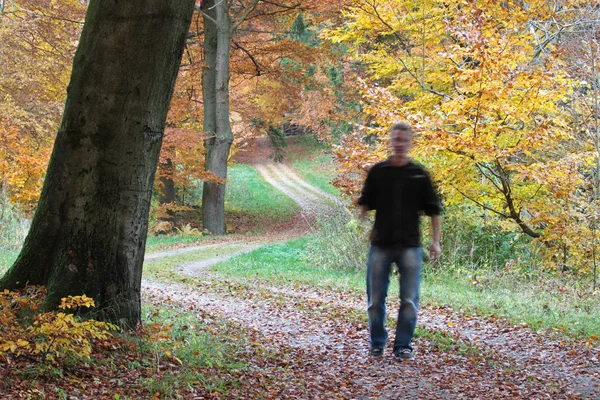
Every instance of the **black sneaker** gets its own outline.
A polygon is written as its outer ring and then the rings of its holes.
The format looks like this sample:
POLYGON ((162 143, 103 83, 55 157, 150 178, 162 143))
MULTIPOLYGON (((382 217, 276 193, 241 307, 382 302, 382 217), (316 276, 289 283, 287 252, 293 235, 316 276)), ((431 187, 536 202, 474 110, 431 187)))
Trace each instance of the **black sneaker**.
POLYGON ((393 355, 395 359, 399 361, 414 360, 415 357, 411 349, 407 348, 399 348, 394 350, 393 355))
POLYGON ((384 354, 384 349, 382 348, 374 348, 370 350, 370 357, 374 358, 378 358, 383 356, 384 354))

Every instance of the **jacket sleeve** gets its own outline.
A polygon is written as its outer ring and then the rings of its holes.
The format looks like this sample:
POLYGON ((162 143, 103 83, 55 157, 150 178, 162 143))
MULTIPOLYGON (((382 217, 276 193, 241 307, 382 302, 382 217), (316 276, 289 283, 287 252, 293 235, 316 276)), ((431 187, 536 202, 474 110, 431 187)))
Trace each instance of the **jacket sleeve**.
POLYGON ((428 173, 425 173, 426 178, 424 181, 424 188, 422 196, 421 208, 424 213, 429 216, 441 214, 441 206, 440 201, 433 184, 431 179, 428 173))
POLYGON ((373 190, 374 189, 373 180, 373 168, 371 168, 368 173, 363 186, 362 190, 361 195, 357 201, 357 205, 366 205, 370 211, 371 210, 375 209, 375 202, 373 190))

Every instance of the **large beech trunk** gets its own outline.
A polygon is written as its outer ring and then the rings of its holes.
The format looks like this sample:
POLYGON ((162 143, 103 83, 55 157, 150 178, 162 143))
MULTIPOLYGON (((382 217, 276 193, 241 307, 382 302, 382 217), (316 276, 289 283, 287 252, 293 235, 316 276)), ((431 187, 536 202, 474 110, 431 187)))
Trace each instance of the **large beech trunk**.
POLYGON ((55 308, 63 296, 85 294, 94 298, 99 316, 133 328, 140 320, 140 288, 148 218, 153 182, 164 131, 166 116, 194 6, 194 0, 132 0, 122 1, 92 0, 89 5, 79 45, 75 57, 63 118, 58 132, 39 203, 23 248, 16 262, 0 281, 2 288, 18 288, 30 284, 47 285, 49 294, 45 304, 46 309, 55 308))
MULTIPOLYGON (((227 162, 233 137, 229 117, 229 69, 231 34, 228 0, 204 0, 203 5, 203 11, 210 18, 204 18, 205 30, 204 52, 205 56, 205 65, 203 73, 204 129, 209 138, 205 142, 206 151, 205 164, 207 170, 222 178, 227 178, 227 162)), ((225 229, 224 205, 225 201, 225 184, 219 184, 212 182, 205 182, 203 186, 202 209, 203 227, 213 234, 225 234, 225 229)))

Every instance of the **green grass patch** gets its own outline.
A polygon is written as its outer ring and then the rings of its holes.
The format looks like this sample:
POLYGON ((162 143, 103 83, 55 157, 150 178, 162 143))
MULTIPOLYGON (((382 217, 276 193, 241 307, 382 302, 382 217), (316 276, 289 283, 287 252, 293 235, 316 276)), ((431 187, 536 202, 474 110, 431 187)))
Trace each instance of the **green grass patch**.
POLYGON ((18 250, 2 250, 2 252, 0 252, 0 276, 3 275, 14 262, 18 256, 19 252, 18 250))
MULTIPOLYGON (((186 398, 185 393, 193 393, 199 388, 208 393, 217 393, 225 397, 230 389, 238 386, 238 382, 230 374, 247 369, 248 363, 235 356, 242 351, 235 348, 235 341, 224 342, 218 332, 226 332, 227 328, 223 321, 213 321, 208 325, 200 323, 197 315, 189 312, 182 313, 180 309, 174 305, 160 307, 152 305, 144 307, 145 319, 146 324, 160 324, 164 326, 170 326, 170 338, 164 341, 153 340, 152 336, 141 341, 139 347, 141 352, 147 355, 141 361, 150 361, 157 366, 163 363, 176 363, 178 368, 162 368, 163 373, 158 376, 152 376, 140 379, 139 384, 145 387, 152 394, 158 393, 161 398, 186 398)), ((153 365, 146 365, 147 369, 153 365)))
MULTIPOLYGON (((428 342, 430 350, 442 352, 450 352, 453 354, 467 357, 480 356, 482 350, 444 331, 425 328, 421 326, 417 326, 415 333, 415 342, 428 342)), ((395 326, 395 320, 388 322, 388 326, 395 326)))
POLYGON ((239 251, 243 245, 241 244, 232 243, 232 245, 211 247, 192 252, 180 254, 148 261, 144 265, 144 274, 154 279, 174 281, 186 281, 192 278, 178 273, 173 269, 178 265, 187 262, 207 260, 227 253, 239 251))
POLYGON ((364 274, 322 268, 309 262, 304 256, 304 250, 311 237, 304 237, 283 243, 267 245, 252 252, 235 257, 227 261, 212 266, 210 270, 216 272, 221 275, 242 278, 256 278, 262 280, 276 282, 287 282, 292 281, 313 286, 344 289, 356 289, 364 285, 364 274))
POLYGON ((455 309, 461 309, 468 313, 483 315, 494 315, 505 318, 515 324, 525 323, 534 330, 543 329, 551 329, 572 337, 587 338, 600 332, 600 320, 596 311, 600 308, 600 295, 589 290, 578 288, 574 281, 552 281, 548 278, 534 279, 518 275, 505 275, 482 271, 475 277, 456 271, 430 271, 424 281, 422 298, 425 304, 449 304, 455 309))
POLYGON ((328 144, 318 141, 315 135, 306 134, 308 135, 303 135, 286 137, 286 141, 287 147, 286 156, 290 161, 294 162, 299 160, 312 159, 316 158, 330 152, 331 148, 328 144))
POLYGON ((334 187, 331 183, 337 174, 335 164, 331 155, 323 155, 311 160, 299 160, 293 163, 292 166, 305 180, 314 186, 324 191, 333 195, 339 195, 340 193, 338 189, 334 187))
POLYGON ((249 165, 241 164, 237 164, 228 168, 228 180, 225 203, 226 213, 232 213, 274 216, 284 218, 292 218, 299 210, 298 205, 292 200, 265 181, 255 168, 249 165))

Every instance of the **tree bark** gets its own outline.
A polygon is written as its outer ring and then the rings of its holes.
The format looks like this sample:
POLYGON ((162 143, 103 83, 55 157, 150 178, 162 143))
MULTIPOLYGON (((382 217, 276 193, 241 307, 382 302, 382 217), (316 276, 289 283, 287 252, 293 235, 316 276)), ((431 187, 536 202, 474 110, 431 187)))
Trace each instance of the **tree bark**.
MULTIPOLYGON (((227 162, 231 145, 233 140, 229 117, 229 70, 231 35, 228 0, 217 1, 210 0, 202 3, 209 18, 205 17, 205 59, 206 65, 203 76, 203 86, 205 113, 205 131, 210 138, 205 141, 206 153, 205 162, 207 170, 212 172, 220 178, 227 178, 227 162)), ((219 184, 207 181, 203 186, 202 211, 203 227, 213 234, 224 234, 226 230, 224 210, 226 184, 219 184)))
POLYGON ((93 314, 132 328, 140 321, 140 298, 142 269, 152 188, 164 131, 166 116, 194 6, 194 0, 131 0, 119 2, 100 0, 92 0, 89 5, 79 45, 75 57, 62 121, 57 135, 39 203, 21 253, 15 263, 0 281, 0 287, 12 289, 31 284, 47 285, 49 293, 43 308, 54 309, 63 296, 85 294, 95 299, 96 307, 93 314))
POLYGON ((173 181, 174 166, 171 159, 167 159, 166 162, 159 164, 159 172, 163 173, 159 178, 162 186, 159 192, 159 204, 165 204, 175 202, 176 198, 176 189, 174 179, 173 181))

